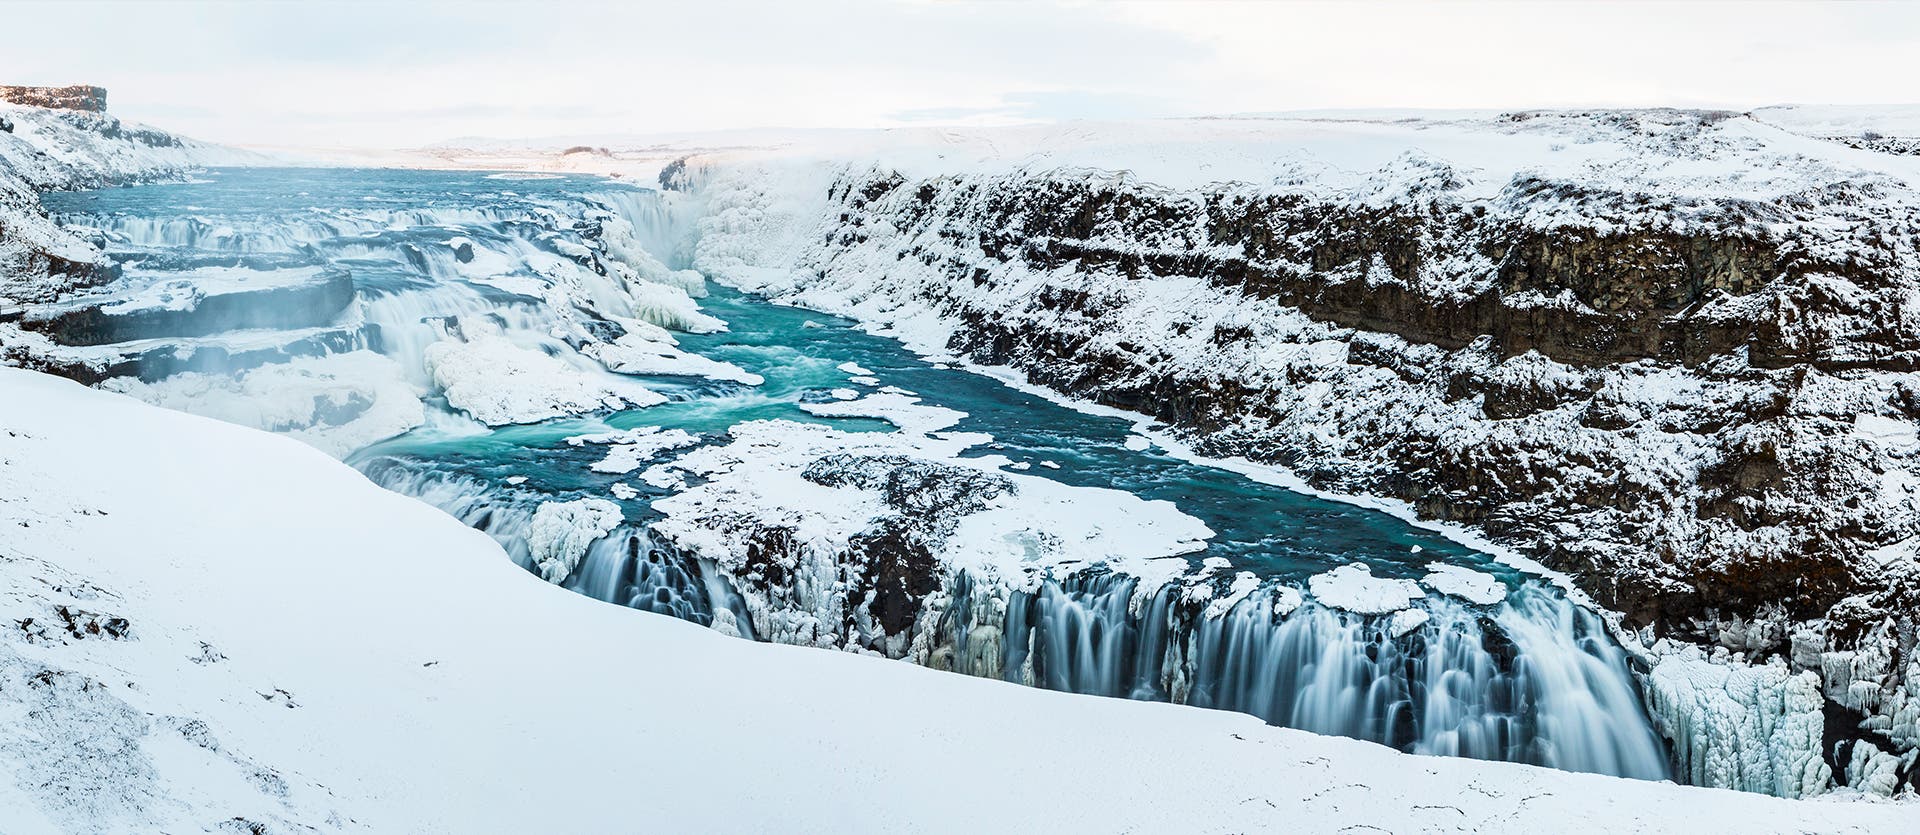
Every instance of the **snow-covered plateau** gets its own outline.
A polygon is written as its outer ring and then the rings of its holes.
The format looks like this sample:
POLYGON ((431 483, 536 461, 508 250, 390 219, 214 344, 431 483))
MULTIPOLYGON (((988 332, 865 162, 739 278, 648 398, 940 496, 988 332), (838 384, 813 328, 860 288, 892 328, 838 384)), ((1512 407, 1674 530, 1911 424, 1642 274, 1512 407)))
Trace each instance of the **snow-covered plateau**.
MULTIPOLYGON (((16 198, 0 228, 0 358, 104 389, 95 393, 23 372, 0 373, 5 438, 0 552, 21 630, 7 646, 26 732, 3 738, 21 799, 56 830, 247 829, 872 829, 884 820, 975 830, 1009 809, 1057 829, 1539 829, 1832 830, 1912 827, 1920 740, 1916 596, 1914 291, 1917 158, 1852 133, 1901 123, 1804 108, 1746 115, 1666 111, 1242 119, 754 138, 593 153, 629 182, 579 174, 223 167, 256 161, 89 113, 9 107, 0 173, 16 198), (360 470, 256 433, 156 411, 134 400, 287 436, 360 470), (1822 801, 1798 804, 1669 786, 1664 780, 1822 801), (983 792, 1004 800, 932 819, 925 812, 983 792), (857 784, 891 788, 855 809, 831 800, 857 784)), ((513 146, 508 165, 570 171, 579 155, 513 146)))

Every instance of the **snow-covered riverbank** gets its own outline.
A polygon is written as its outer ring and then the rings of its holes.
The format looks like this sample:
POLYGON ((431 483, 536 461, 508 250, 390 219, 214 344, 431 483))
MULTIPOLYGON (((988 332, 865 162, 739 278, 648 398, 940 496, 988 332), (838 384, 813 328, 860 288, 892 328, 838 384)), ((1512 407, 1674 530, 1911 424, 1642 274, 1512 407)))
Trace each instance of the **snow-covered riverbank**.
POLYGON ((312 826, 325 831, 847 830, 979 831, 1013 822, 1054 831, 1331 831, 1365 825, 1396 831, 1900 831, 1920 824, 1920 806, 1785 800, 1509 765, 1403 755, 1375 745, 1278 729, 1239 715, 1052 693, 861 657, 737 641, 684 623, 607 606, 544 584, 513 565, 490 539, 293 441, 156 408, 38 374, 0 369, 0 605, 11 624, 0 644, 0 711, 11 731, 0 738, 0 804, 8 833, 312 826))

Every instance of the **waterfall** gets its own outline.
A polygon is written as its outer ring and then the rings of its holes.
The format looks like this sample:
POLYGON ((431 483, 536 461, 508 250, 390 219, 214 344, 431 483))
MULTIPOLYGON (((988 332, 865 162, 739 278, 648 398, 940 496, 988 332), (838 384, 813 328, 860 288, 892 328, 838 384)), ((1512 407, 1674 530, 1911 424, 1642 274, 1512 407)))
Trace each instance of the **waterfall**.
MULTIPOLYGON (((1145 591, 1133 577, 1089 569, 1021 592, 958 571, 946 578, 943 607, 914 626, 915 660, 931 666, 1076 694, 1172 702, 1248 713, 1272 724, 1381 743, 1408 752, 1527 763, 1569 770, 1648 779, 1671 777, 1667 753, 1647 723, 1625 652, 1611 640, 1598 617, 1548 589, 1525 585, 1496 606, 1476 606, 1436 595, 1418 602, 1420 616, 1364 616, 1319 605, 1282 586, 1268 585, 1223 608, 1187 596, 1178 582, 1145 591)), ((594 542, 567 588, 600 600, 756 637, 740 587, 716 565, 657 542, 644 524, 627 524, 594 542)), ((392 458, 360 464, 377 484, 424 499, 498 539, 529 571, 524 536, 538 493, 516 498, 473 478, 392 458)))
POLYGON ((1496 607, 1476 607, 1438 596, 1423 600, 1415 617, 1365 616, 1319 606, 1272 586, 1247 595, 1222 613, 1183 599, 1172 583, 1144 595, 1133 578, 1101 572, 1085 572, 1008 595, 1000 656, 989 664, 968 648, 980 625, 969 616, 987 585, 962 577, 953 582, 954 600, 934 640, 953 669, 1079 694, 1173 702, 1245 712, 1277 725, 1373 741, 1411 752, 1530 763, 1570 770, 1652 779, 1669 777, 1667 754, 1646 723, 1624 651, 1612 642, 1598 618, 1558 595, 1527 586, 1496 607))

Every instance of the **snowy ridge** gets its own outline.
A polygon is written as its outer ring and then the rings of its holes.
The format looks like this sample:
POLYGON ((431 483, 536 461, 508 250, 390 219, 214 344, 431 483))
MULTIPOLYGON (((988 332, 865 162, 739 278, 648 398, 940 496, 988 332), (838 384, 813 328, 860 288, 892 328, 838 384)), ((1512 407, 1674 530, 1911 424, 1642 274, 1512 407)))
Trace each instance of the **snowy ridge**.
POLYGON ((9 832, 279 829, 496 832, 629 826, 639 814, 649 827, 705 829, 724 807, 724 829, 841 832, 905 824, 922 831, 977 831, 1013 815, 1042 827, 1079 830, 1330 831, 1362 824, 1383 829, 1895 832, 1916 825, 1911 805, 1804 803, 1493 763, 1408 757, 1374 745, 1269 727, 1243 716, 1116 700, 1091 700, 924 671, 871 659, 743 642, 662 618, 641 617, 551 588, 514 568, 488 539, 291 441, 167 411, 32 373, 0 369, 0 482, 0 521, 10 534, 0 566, 0 608, 33 626, 0 636, 0 713, 12 717, 0 739, 0 820, 9 832), (534 709, 565 692, 569 719, 559 723, 534 709), (110 752, 119 771, 102 775, 82 753, 110 752), (992 791, 996 804, 943 804, 941 800, 992 791), (671 763, 606 751, 677 751, 671 763), (1048 758, 1003 756, 1039 744, 1048 758), (178 490, 180 473, 195 473, 194 490, 178 490), (359 521, 342 526, 320 506, 359 521), (780 788, 742 795, 741 784, 780 788))

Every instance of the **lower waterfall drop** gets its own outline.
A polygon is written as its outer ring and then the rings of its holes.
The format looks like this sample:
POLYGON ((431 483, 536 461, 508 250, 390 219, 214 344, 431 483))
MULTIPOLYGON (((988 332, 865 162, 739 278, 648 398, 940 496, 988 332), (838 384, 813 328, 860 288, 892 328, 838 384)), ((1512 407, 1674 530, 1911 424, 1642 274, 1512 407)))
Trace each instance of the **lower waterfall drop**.
POLYGON ((1560 769, 1661 780, 1671 775, 1663 745, 1649 729, 1622 650, 1610 642, 1600 619, 1556 595, 1528 587, 1495 607, 1471 607, 1449 599, 1427 598, 1411 626, 1393 616, 1366 616, 1309 603, 1271 587, 1249 594, 1220 615, 1209 617, 1204 606, 1174 602, 1169 586, 1142 596, 1132 578, 1099 574, 1046 583, 1038 592, 1013 594, 1005 631, 1004 677, 1050 689, 1093 695, 1167 701, 1249 713, 1275 725, 1373 741, 1411 752, 1531 763, 1560 769))

